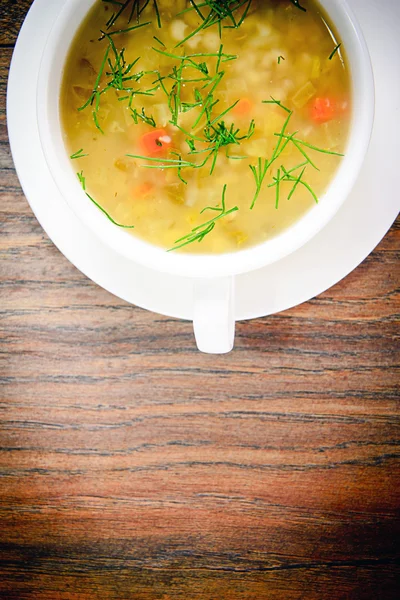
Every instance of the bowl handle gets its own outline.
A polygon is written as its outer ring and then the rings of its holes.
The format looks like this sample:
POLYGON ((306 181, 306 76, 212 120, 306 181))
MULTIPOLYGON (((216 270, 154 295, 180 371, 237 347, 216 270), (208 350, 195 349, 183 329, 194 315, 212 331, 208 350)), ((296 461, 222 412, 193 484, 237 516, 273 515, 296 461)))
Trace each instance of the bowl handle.
POLYGON ((195 337, 198 348, 201 352, 211 354, 224 354, 229 352, 233 349, 235 333, 234 304, 234 277, 225 277, 217 279, 199 279, 194 281, 194 317, 193 315, 195 337))

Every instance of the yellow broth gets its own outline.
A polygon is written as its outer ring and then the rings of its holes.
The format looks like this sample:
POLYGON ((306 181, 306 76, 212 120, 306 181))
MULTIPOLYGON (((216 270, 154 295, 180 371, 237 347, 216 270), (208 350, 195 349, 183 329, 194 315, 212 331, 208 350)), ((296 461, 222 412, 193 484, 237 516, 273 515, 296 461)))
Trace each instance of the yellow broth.
POLYGON ((213 9, 201 2, 201 17, 188 0, 130 1, 121 15, 116 15, 119 4, 98 0, 88 15, 73 42, 65 67, 61 96, 61 111, 66 146, 84 189, 117 225, 133 226, 132 234, 163 248, 205 253, 231 252, 260 243, 282 232, 311 209, 318 210, 317 202, 337 170, 345 150, 351 119, 351 86, 346 54, 316 1, 302 0, 303 11, 290 0, 271 0, 228 3, 232 12, 209 27, 200 27, 213 9))

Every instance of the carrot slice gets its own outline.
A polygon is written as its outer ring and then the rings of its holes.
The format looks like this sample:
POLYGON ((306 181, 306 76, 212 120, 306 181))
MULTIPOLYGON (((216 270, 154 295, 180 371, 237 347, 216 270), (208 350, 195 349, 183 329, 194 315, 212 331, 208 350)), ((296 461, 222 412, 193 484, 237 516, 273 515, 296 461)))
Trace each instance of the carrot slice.
POLYGON ((240 100, 239 101, 233 109, 233 112, 238 115, 246 115, 250 113, 253 107, 253 103, 250 99, 246 98, 244 98, 240 100))
POLYGON ((331 99, 327 97, 318 97, 312 102, 311 107, 311 117, 315 122, 320 123, 324 123, 329 121, 335 118, 337 111, 337 106, 335 102, 331 99))
POLYGON ((136 198, 144 198, 150 195, 154 189, 154 184, 150 182, 144 182, 135 188, 134 187, 133 193, 136 198))
POLYGON ((165 129, 157 129, 145 134, 141 137, 140 142, 142 148, 145 153, 150 156, 155 155, 161 153, 166 149, 172 144, 172 140, 165 129))

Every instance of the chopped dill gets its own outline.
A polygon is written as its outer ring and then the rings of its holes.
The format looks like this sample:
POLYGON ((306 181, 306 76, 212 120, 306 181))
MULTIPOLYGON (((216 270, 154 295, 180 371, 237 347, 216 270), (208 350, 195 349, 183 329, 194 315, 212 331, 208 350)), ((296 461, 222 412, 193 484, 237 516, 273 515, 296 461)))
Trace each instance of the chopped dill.
POLYGON ((288 200, 290 200, 298 186, 301 185, 305 187, 313 197, 314 201, 318 204, 318 198, 311 186, 306 182, 302 178, 306 169, 305 165, 303 169, 298 177, 296 177, 291 174, 301 166, 299 164, 298 166, 288 171, 282 165, 279 169, 283 171, 283 176, 275 177, 273 178, 273 182, 267 187, 274 187, 279 186, 282 181, 289 182, 294 182, 292 189, 288 196, 288 200))
POLYGON ((128 229, 133 229, 135 226, 124 225, 119 223, 115 221, 103 207, 97 203, 94 199, 86 190, 86 179, 82 171, 76 174, 81 184, 82 188, 86 195, 97 208, 115 225, 121 228, 128 229))
POLYGON ((124 225, 119 223, 115 221, 105 209, 95 201, 93 197, 86 192, 85 192, 87 197, 91 200, 91 201, 113 224, 120 228, 127 229, 134 229, 134 226, 130 225, 124 225))
MULTIPOLYGON (((284 181, 288 181, 295 182, 296 186, 300 184, 306 188, 312 196, 316 204, 318 204, 318 198, 311 186, 309 184, 302 180, 302 177, 304 170, 303 171, 298 178, 295 177, 291 175, 287 172, 284 175, 283 179, 284 181)), ((291 194, 294 193, 294 192, 293 188, 291 194)), ((288 197, 291 197, 290 193, 288 197)))
POLYGON ((284 61, 286 60, 285 57, 284 58, 281 54, 280 57, 279 55, 277 61, 279 66, 280 63, 281 65, 281 61, 284 60, 284 61))
POLYGON ((306 166, 304 166, 297 179, 294 184, 292 189, 288 196, 288 200, 290 200, 296 190, 298 186, 301 181, 306 169, 306 166))
POLYGON ((165 94, 172 119, 172 125, 177 126, 180 112, 187 112, 196 106, 202 106, 200 113, 192 128, 198 127, 197 126, 205 114, 209 124, 211 117, 211 111, 214 105, 214 95, 215 90, 223 78, 225 73, 219 71, 221 62, 225 62, 237 59, 237 55, 233 55, 224 53, 222 43, 217 53, 199 53, 178 55, 156 48, 151 48, 157 53, 172 59, 179 61, 179 65, 172 68, 172 72, 162 77, 159 73, 156 81, 160 86, 165 94), (181 99, 182 87, 189 83, 201 83, 204 82, 202 89, 212 86, 208 93, 204 99, 199 89, 195 89, 195 102, 191 103, 185 102, 184 104, 181 99), (203 59, 206 58, 217 58, 216 71, 216 75, 211 75, 207 64, 203 59), (193 69, 199 73, 199 76, 191 77, 187 78, 184 73, 188 69, 193 69), (167 85, 172 81, 172 86, 167 85))
POLYGON ((136 125, 140 122, 139 121, 143 122, 155 128, 156 127, 156 123, 153 117, 151 116, 146 116, 145 111, 144 107, 143 107, 140 113, 135 109, 130 108, 131 111, 131 115, 136 125))
POLYGON ((251 138, 254 133, 255 126, 253 121, 252 121, 246 134, 240 135, 240 129, 236 128, 233 122, 228 129, 223 121, 219 121, 216 126, 210 124, 204 131, 206 141, 210 144, 206 151, 210 151, 208 158, 212 158, 212 163, 210 173, 211 175, 213 173, 217 162, 218 155, 220 148, 225 147, 231 144, 240 145, 240 142, 251 138))
MULTIPOLYGON (((301 145, 320 153, 336 156, 342 157, 345 155, 344 154, 337 152, 324 149, 318 147, 302 140, 295 138, 291 136, 283 135, 283 139, 290 139, 294 142, 296 142, 301 145)), ((274 135, 276 136, 281 135, 276 133, 274 135)))
POLYGON ((339 50, 341 48, 342 44, 340 42, 334 49, 330 55, 329 58, 329 60, 332 60, 333 58, 339 50))
MULTIPOLYGON (((128 19, 128 23, 130 23, 136 14, 136 20, 139 25, 140 17, 141 15, 148 5, 151 0, 127 0, 123 1, 111 0, 102 0, 104 3, 111 4, 120 8, 114 12, 109 19, 106 24, 107 29, 113 27, 118 20, 123 14, 127 14, 127 10, 130 5, 130 11, 128 19)), ((154 7, 159 25, 161 28, 161 22, 158 9, 157 0, 153 0, 154 2, 154 7)))
POLYGON ((291 0, 292 4, 299 9, 304 12, 307 12, 307 9, 303 7, 300 3, 300 0, 291 0))
POLYGON ((170 252, 186 246, 194 242, 201 242, 205 236, 211 233, 220 219, 239 210, 240 209, 236 206, 226 211, 225 195, 226 196, 227 185, 225 184, 223 188, 222 196, 221 207, 207 207, 202 210, 200 214, 203 214, 206 210, 217 211, 218 215, 206 222, 192 229, 190 233, 176 240, 174 247, 168 250, 170 252))
POLYGON ((77 109, 80 111, 84 110, 87 106, 92 105, 95 98, 103 74, 108 58, 110 50, 110 46, 108 46, 102 61, 100 69, 97 75, 93 90, 90 96, 84 105, 83 105, 77 109))
POLYGON ((89 156, 88 154, 84 154, 83 148, 81 148, 81 149, 70 156, 70 159, 73 160, 89 156))
POLYGON ((153 0, 154 8, 155 9, 158 26, 160 28, 162 28, 161 18, 160 15, 157 0, 153 0))
POLYGON ((83 169, 82 171, 77 173, 77 175, 78 179, 81 184, 83 190, 86 191, 86 179, 83 173, 83 169))
POLYGON ((121 34, 125 34, 137 29, 144 27, 151 24, 150 20, 149 22, 144 23, 135 25, 128 28, 114 31, 106 33, 102 32, 100 33, 102 34, 98 41, 102 41, 105 37, 110 36, 110 37, 116 35, 121 34))
POLYGON ((154 38, 162 47, 166 48, 165 44, 157 37, 155 36, 153 36, 153 40, 154 38))
POLYGON ((201 31, 214 25, 218 26, 219 33, 221 38, 222 23, 226 22, 230 25, 224 25, 225 28, 232 28, 236 29, 240 27, 244 21, 252 4, 252 0, 203 0, 202 5, 197 5, 194 0, 190 0, 192 6, 179 13, 178 16, 189 11, 195 10, 202 20, 199 26, 174 47, 178 47, 182 45, 201 31), (199 8, 203 8, 208 7, 210 10, 206 16, 199 8), (245 6, 244 11, 240 14, 240 9, 245 6))
POLYGON ((181 169, 185 167, 199 168, 203 167, 206 163, 207 159, 201 163, 197 164, 193 162, 185 160, 181 158, 176 159, 158 158, 141 155, 126 154, 126 156, 130 158, 144 160, 156 163, 158 164, 153 165, 141 165, 145 168, 156 169, 172 169, 174 168, 181 169))
POLYGON ((253 174, 256 184, 256 191, 253 200, 249 209, 253 209, 256 202, 261 191, 262 186, 263 182, 268 170, 269 166, 269 161, 266 159, 264 159, 264 165, 262 162, 263 158, 259 157, 257 167, 250 165, 249 166, 253 174))
POLYGON ((285 111, 288 113, 292 113, 292 111, 281 103, 282 102, 275 99, 271 96, 271 100, 266 100, 262 101, 262 103, 267 104, 274 104, 280 107, 285 111))
POLYGON ((125 56, 125 47, 118 51, 110 34, 101 32, 108 43, 92 92, 88 99, 78 110, 81 111, 85 109, 90 105, 92 108, 93 119, 96 127, 101 133, 105 134, 99 122, 99 113, 101 96, 112 89, 128 94, 118 100, 124 100, 129 99, 129 108, 131 108, 134 94, 151 95, 159 87, 157 86, 144 91, 131 86, 135 83, 139 83, 144 76, 155 72, 141 71, 137 73, 133 73, 134 68, 140 59, 140 57, 136 58, 133 62, 127 63, 125 56), (108 78, 101 90, 100 84, 103 77, 108 78))
POLYGON ((275 208, 277 209, 279 208, 280 194, 280 190, 281 174, 281 170, 279 167, 277 171, 276 184, 276 195, 275 208))
POLYGON ((108 29, 112 27, 119 18, 125 11, 131 2, 132 1, 133 3, 131 14, 129 21, 129 23, 132 18, 136 8, 138 12, 138 19, 139 17, 139 0, 129 0, 125 0, 125 2, 118 2, 115 0, 101 0, 105 3, 120 6, 119 10, 111 15, 110 19, 106 23, 108 29))

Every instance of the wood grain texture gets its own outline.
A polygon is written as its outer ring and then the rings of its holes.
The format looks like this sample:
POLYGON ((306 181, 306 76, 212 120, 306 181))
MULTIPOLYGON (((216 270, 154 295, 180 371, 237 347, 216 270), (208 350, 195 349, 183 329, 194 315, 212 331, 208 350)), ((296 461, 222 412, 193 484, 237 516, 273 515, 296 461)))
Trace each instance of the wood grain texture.
POLYGON ((120 301, 86 279, 53 246, 33 216, 20 189, 9 152, 5 118, 5 92, 8 67, 16 35, 30 2, 0 1, 0 597, 6 599, 73 600, 114 599, 159 600, 387 600, 398 598, 399 556, 399 459, 400 453, 398 316, 399 312, 399 221, 365 263, 338 285, 313 301, 277 316, 238 324, 236 352, 224 357, 205 357, 196 352, 190 324, 153 315, 120 301))

